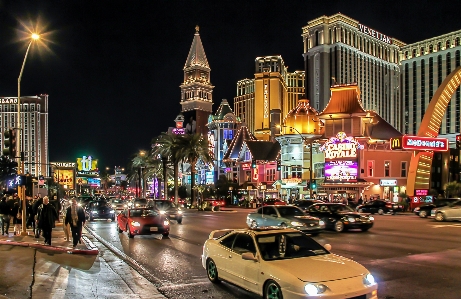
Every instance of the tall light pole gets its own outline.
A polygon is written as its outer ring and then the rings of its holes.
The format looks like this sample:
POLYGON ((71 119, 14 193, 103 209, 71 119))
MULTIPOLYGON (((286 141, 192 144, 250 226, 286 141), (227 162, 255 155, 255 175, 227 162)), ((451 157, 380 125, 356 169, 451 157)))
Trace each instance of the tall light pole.
MULTIPOLYGON (((31 35, 31 39, 27 48, 18 79, 18 88, 17 111, 17 151, 15 152, 19 153, 19 157, 20 163, 17 164, 21 167, 18 167, 18 174, 24 173, 24 162, 22 150, 21 129, 21 110, 20 89, 20 85, 23 72, 27 57, 32 43, 40 38, 39 34, 34 33, 31 35)), ((22 202, 22 227, 21 236, 27 236, 26 226, 27 222, 26 215, 26 209, 25 188, 22 186, 18 186, 18 194, 22 202)))

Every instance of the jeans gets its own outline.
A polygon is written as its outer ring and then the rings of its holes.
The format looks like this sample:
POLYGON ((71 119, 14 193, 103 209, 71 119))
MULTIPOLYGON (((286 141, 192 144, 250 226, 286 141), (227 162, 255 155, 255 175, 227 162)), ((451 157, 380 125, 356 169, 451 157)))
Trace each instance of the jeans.
POLYGON ((2 236, 4 233, 8 234, 8 232, 10 224, 10 216, 8 215, 2 215, 1 219, 2 225, 2 236), (6 231, 5 228, 5 224, 6 226, 6 231))

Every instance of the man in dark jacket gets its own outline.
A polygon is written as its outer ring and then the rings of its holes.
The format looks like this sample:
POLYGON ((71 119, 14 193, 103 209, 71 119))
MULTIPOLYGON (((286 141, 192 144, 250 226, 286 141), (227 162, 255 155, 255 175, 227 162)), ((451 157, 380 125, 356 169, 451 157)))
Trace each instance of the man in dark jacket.
POLYGON ((48 196, 43 197, 43 203, 41 207, 39 207, 38 227, 43 231, 43 235, 45 239, 45 244, 51 245, 52 233, 52 229, 55 225, 55 221, 59 218, 56 210, 54 206, 50 204, 48 196))
POLYGON ((8 235, 8 232, 10 223, 10 219, 11 209, 7 203, 6 202, 6 197, 3 197, 0 202, 0 218, 2 229, 2 235, 4 235, 6 231, 6 235, 8 235), (6 225, 6 229, 5 231, 5 227, 6 225))
POLYGON ((77 205, 77 201, 76 198, 72 198, 72 202, 70 207, 67 208, 65 219, 65 225, 70 224, 71 231, 73 240, 73 248, 75 248, 80 240, 81 236, 82 228, 85 222, 85 215, 83 209, 77 205))
POLYGON ((43 202, 43 198, 39 197, 34 201, 34 202, 32 206, 32 212, 34 216, 33 216, 35 221, 33 226, 34 228, 35 237, 38 238, 39 238, 40 234, 41 233, 39 227, 38 229, 37 224, 39 216, 39 207, 42 206, 43 202))

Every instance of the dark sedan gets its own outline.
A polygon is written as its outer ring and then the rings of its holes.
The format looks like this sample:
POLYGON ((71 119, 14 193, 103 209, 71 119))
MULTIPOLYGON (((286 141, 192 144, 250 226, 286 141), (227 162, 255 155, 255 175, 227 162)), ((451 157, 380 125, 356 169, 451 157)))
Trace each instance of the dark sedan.
POLYGON ((318 203, 310 206, 307 211, 309 215, 317 217, 323 220, 325 224, 326 229, 330 229, 334 230, 338 232, 342 232, 349 229, 360 229, 363 231, 367 231, 373 226, 374 222, 374 217, 364 214, 357 213, 353 209, 346 205, 338 203, 318 203))
POLYGON ((170 219, 174 219, 180 224, 182 223, 183 211, 172 202, 167 200, 160 200, 157 199, 149 201, 148 206, 149 207, 153 207, 159 211, 160 213, 165 215, 170 219))
POLYGON ((449 198, 445 199, 438 199, 433 203, 425 203, 420 206, 415 208, 413 211, 415 214, 422 218, 427 218, 425 217, 431 216, 431 212, 433 209, 446 206, 456 201, 461 200, 458 198, 449 198))
POLYGON ((100 200, 96 201, 92 201, 87 204, 85 208, 85 212, 86 218, 92 221, 96 219, 106 219, 115 220, 115 211, 112 207, 110 201, 103 200, 100 200))
POLYGON ((356 211, 357 211, 361 213, 369 213, 373 214, 377 213, 381 215, 387 213, 394 214, 397 212, 402 212, 404 209, 403 205, 402 205, 388 201, 380 200, 374 200, 361 205, 360 205, 356 207, 356 211))
POLYGON ((312 205, 318 203, 323 203, 323 201, 317 200, 298 200, 293 203, 293 205, 303 210, 303 211, 307 211, 308 208, 312 205))

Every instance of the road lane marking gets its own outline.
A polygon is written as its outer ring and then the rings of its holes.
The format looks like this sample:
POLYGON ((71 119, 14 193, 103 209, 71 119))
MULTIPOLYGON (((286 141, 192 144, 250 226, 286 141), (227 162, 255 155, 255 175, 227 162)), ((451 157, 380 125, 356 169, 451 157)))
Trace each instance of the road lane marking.
POLYGON ((434 228, 439 228, 450 227, 454 227, 461 228, 461 224, 447 224, 443 225, 444 224, 440 225, 430 225, 434 228))

